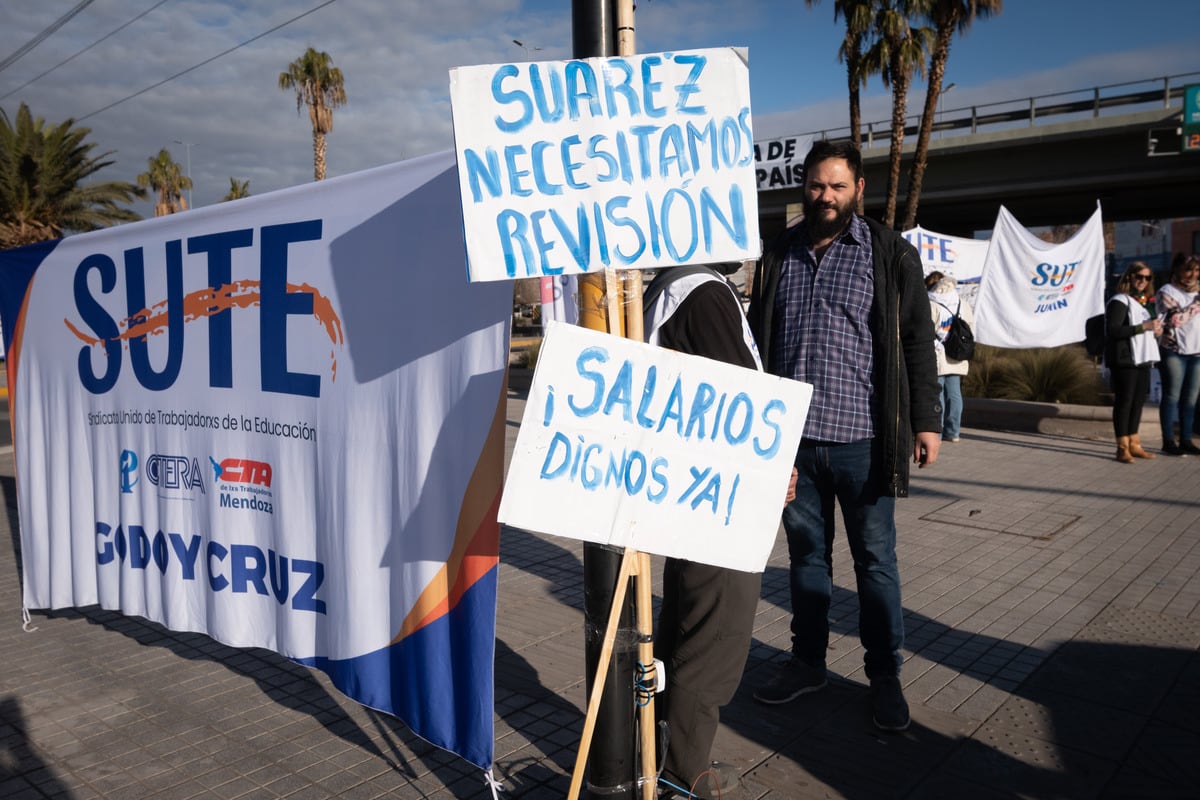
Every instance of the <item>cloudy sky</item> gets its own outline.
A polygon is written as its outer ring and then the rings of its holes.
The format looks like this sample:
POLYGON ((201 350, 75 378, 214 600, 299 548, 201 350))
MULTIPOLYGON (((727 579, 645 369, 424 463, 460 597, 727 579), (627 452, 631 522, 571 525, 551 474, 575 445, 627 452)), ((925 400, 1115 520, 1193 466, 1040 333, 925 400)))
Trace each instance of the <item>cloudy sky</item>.
MULTIPOLYGON (((330 177, 452 147, 447 70, 460 65, 571 57, 571 3, 564 0, 167 0, 5 0, 0 5, 0 107, 12 118, 21 102, 52 124, 71 118, 90 129, 98 150, 112 151, 116 164, 99 174, 106 179, 133 180, 159 148, 167 147, 194 177, 193 205, 209 205, 225 195, 231 177, 248 181, 254 195, 305 182, 312 178, 311 128, 306 113, 297 113, 294 94, 277 89, 277 76, 309 46, 328 52, 345 76, 348 104, 335 112, 335 129, 327 141, 330 177)), ((952 49, 945 82, 956 84, 944 100, 944 109, 1194 72, 1186 82, 1200 82, 1200 52, 1193 41, 1200 15, 1194 0, 1052 0, 1008 0, 1000 17, 979 21, 952 49)), ((749 47, 755 132, 757 139, 843 126, 847 123, 844 70, 835 58, 842 27, 833 21, 832 0, 809 10, 801 0, 639 0, 636 16, 638 52, 735 45, 749 47)), ((867 90, 863 118, 880 121, 889 117, 887 92, 876 79, 867 90)), ((923 85, 919 81, 909 105, 918 108, 923 85)), ((149 216, 153 206, 144 202, 137 210, 149 216)))

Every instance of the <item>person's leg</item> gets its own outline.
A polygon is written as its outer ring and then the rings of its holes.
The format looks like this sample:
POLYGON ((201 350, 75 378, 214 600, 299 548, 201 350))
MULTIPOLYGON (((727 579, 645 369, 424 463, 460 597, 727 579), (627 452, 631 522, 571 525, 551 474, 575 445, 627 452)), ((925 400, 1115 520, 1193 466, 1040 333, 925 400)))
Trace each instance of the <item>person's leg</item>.
POLYGON ((1132 406, 1130 412, 1130 454, 1136 458, 1149 459, 1155 459, 1155 455, 1145 450, 1140 440, 1140 427, 1142 418, 1143 408, 1148 394, 1150 382, 1150 365, 1142 365, 1136 368, 1134 382, 1132 406))
POLYGON ((802 445, 795 461, 798 474, 795 499, 784 508, 782 521, 787 539, 790 559, 789 580, 791 607, 792 658, 771 681, 755 690, 754 698, 762 703, 777 704, 789 702, 802 694, 822 688, 826 682, 826 653, 829 635, 828 613, 832 594, 832 547, 834 532, 833 491, 828 479, 828 448, 802 445))
POLYGON ((740 681, 751 641, 754 618, 761 589, 761 575, 675 559, 667 559, 663 574, 663 600, 654 655, 665 663, 667 690, 658 699, 658 716, 668 722, 669 742, 663 768, 664 777, 677 786, 690 787, 711 767, 711 748, 719 725, 719 709, 731 700, 740 681))
POLYGON ((796 460, 798 475, 795 498, 785 507, 782 518, 789 549, 792 616, 791 626, 793 654, 811 666, 824 668, 829 635, 828 614, 832 592, 832 555, 834 531, 833 492, 827 476, 828 447, 801 447, 796 460))
POLYGON ((944 407, 943 438, 956 441, 960 438, 961 419, 963 408, 963 400, 961 390, 961 376, 957 374, 952 374, 939 377, 943 387, 942 399, 944 407))
POLYGON ((1182 378, 1178 411, 1181 435, 1180 444, 1190 443, 1192 438, 1195 412, 1198 398, 1200 394, 1200 355, 1190 355, 1180 357, 1182 364, 1182 378))
POLYGON ((1113 420, 1114 434, 1117 438, 1129 435, 1136 431, 1131 429, 1131 421, 1136 379, 1137 368, 1114 367, 1110 369, 1110 386, 1114 395, 1114 400, 1112 416, 1113 420))
POLYGON ((1170 453, 1177 448, 1174 431, 1175 425, 1178 420, 1180 395, 1182 386, 1183 364, 1180 356, 1165 350, 1161 355, 1160 372, 1162 383, 1162 395, 1159 409, 1161 430, 1164 450, 1170 453))
POLYGON ((862 441, 831 448, 831 468, 854 563, 860 607, 860 637, 865 650, 864 661, 868 679, 898 675, 904 635, 899 573, 895 550, 896 532, 894 518, 895 498, 889 495, 877 496, 869 490, 872 442, 862 441))

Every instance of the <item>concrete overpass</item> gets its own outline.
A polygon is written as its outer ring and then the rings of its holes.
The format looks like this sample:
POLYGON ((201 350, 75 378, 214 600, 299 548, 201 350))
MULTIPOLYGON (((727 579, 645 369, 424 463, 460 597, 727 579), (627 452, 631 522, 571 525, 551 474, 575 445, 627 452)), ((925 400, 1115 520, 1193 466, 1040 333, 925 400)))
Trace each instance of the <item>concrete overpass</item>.
MULTIPOLYGON (((980 132, 975 108, 947 113, 935 128, 917 216, 920 226, 943 233, 969 236, 976 230, 992 228, 1000 204, 1008 208, 1021 223, 1029 227, 1081 223, 1090 216, 1099 200, 1106 221, 1179 218, 1200 215, 1200 153, 1179 154, 1177 129, 1181 119, 1181 106, 1171 101, 1182 94, 1182 87, 1158 93, 1158 108, 1099 117, 1099 106, 1088 118, 1048 123, 1037 117, 1030 102, 1027 114, 1008 112, 1006 129, 980 132), (1159 138, 1156 148, 1149 140, 1159 138)), ((864 145, 867 215, 878 219, 883 215, 889 154, 887 137, 864 145)), ((764 239, 769 241, 799 209, 799 188, 759 191, 760 223, 764 239)), ((914 130, 906 135, 896 220, 903 216, 907 175, 916 139, 914 130)), ((849 138, 844 128, 840 137, 831 132, 827 138, 849 138)), ((1146 97, 1147 92, 1125 98, 1146 97)), ((1063 103, 1064 115, 1072 109, 1063 103)))

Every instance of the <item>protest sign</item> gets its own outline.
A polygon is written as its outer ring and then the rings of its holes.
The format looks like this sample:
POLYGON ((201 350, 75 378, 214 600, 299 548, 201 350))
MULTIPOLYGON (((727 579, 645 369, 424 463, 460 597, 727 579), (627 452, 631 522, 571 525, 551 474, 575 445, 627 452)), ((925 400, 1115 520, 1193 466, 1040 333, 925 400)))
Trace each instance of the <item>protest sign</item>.
POLYGON ((145 617, 174 630, 200 632, 235 647, 263 647, 327 673, 336 687, 367 706, 397 715, 422 737, 486 769, 493 756, 493 663, 498 530, 511 289, 501 284, 468 284, 462 269, 462 234, 454 159, 444 154, 0 254, 0 304, 9 350, 25 607, 35 609, 91 605, 145 617))
POLYGON ((801 188, 803 183, 803 162, 816 137, 809 135, 777 138, 755 142, 756 179, 758 191, 765 191, 790 188, 801 188))
POLYGON ((619 57, 461 67, 450 72, 450 90, 470 279, 480 281, 573 274, 607 269, 645 269, 679 264, 742 261, 760 255, 748 70, 743 53, 725 48, 619 57))
POLYGON ((555 323, 549 327, 538 361, 500 507, 499 520, 518 527, 747 571, 762 571, 773 546, 791 469, 811 397, 810 385, 581 328, 555 323))

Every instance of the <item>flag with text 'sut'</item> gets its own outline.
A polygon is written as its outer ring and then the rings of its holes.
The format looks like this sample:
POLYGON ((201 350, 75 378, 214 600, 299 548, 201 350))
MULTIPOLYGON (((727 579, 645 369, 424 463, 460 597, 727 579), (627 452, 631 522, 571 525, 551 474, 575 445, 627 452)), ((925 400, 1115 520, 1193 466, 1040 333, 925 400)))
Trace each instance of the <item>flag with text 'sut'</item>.
POLYGON ((1104 291, 1105 269, 1103 227, 1101 209, 1098 203, 1095 212, 1065 243, 1045 242, 1025 228, 1001 205, 983 268, 982 279, 975 305, 975 334, 978 342, 992 346, 1016 348, 1055 347, 1084 340, 1086 322, 1090 317, 1104 313, 1104 291))
POLYGON ((348 176, 0 254, 0 305, 7 334, 26 608, 96 605, 243 647, 263 647, 324 672, 353 700, 400 717, 420 736, 486 769, 493 757, 493 664, 506 370, 511 286, 467 282, 455 161, 447 152, 348 176))
POLYGON ((760 244, 748 67, 745 50, 715 48, 618 57, 457 67, 450 74, 450 92, 470 274, 473 281, 566 275, 610 269, 643 269, 693 263, 737 262, 759 257, 760 244))

